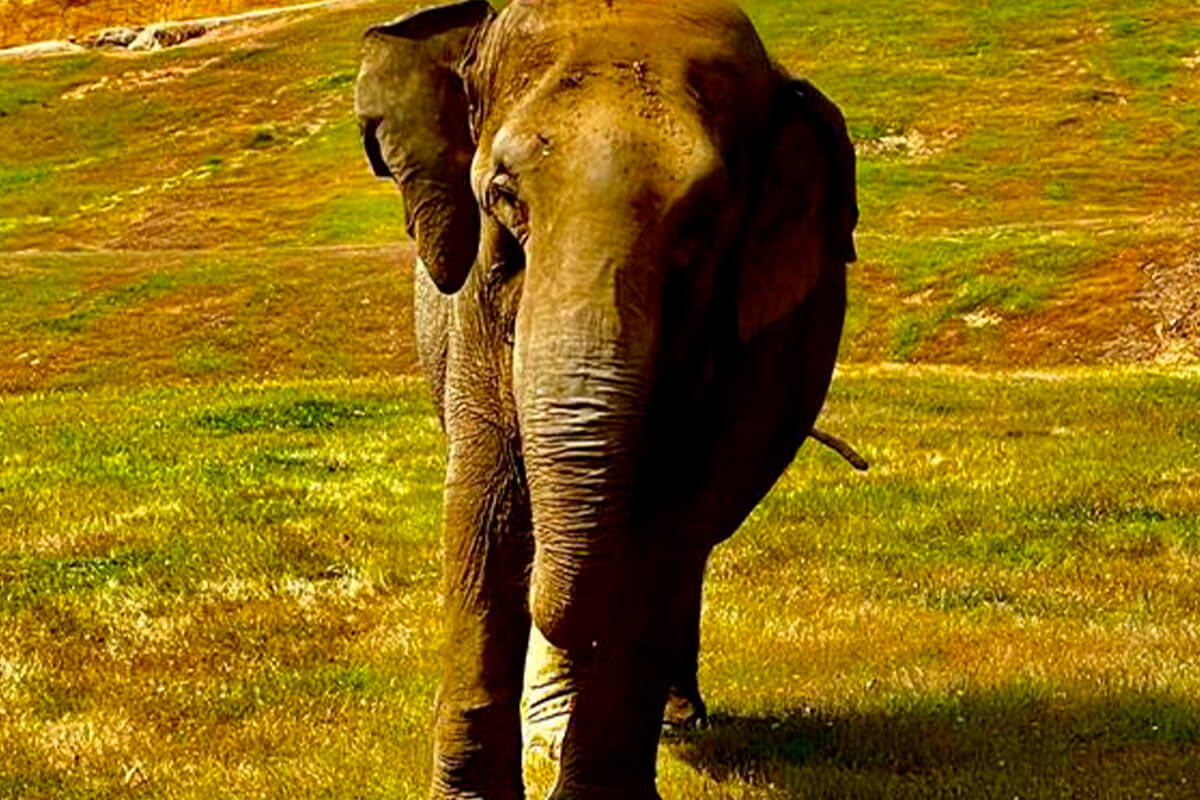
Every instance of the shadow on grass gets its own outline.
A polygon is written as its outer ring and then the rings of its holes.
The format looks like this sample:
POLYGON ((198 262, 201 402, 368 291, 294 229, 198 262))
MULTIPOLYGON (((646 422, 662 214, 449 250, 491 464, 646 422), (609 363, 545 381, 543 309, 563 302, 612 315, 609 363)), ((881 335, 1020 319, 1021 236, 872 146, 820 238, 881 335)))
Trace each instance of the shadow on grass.
POLYGON ((1003 691, 914 700, 873 711, 832 714, 809 708, 793 709, 776 716, 739 716, 714 714, 707 730, 668 736, 674 754, 718 783, 749 783, 784 797, 881 797, 1062 798, 1200 798, 1200 700, 1147 694, 1131 694, 1087 702, 1057 694, 1003 691))

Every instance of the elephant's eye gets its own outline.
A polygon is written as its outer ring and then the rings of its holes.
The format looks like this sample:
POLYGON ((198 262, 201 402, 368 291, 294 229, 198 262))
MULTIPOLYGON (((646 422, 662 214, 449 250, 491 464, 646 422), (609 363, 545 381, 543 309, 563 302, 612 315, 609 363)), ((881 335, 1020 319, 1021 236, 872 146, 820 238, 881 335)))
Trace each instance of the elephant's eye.
POLYGON ((490 196, 489 199, 491 203, 516 201, 517 195, 517 190, 516 179, 510 174, 506 172, 498 172, 493 178, 490 184, 489 191, 490 196))
POLYGON ((527 220, 527 211, 518 194, 517 179, 510 173, 501 170, 492 179, 488 186, 485 209, 522 241, 525 237, 525 228, 527 220))

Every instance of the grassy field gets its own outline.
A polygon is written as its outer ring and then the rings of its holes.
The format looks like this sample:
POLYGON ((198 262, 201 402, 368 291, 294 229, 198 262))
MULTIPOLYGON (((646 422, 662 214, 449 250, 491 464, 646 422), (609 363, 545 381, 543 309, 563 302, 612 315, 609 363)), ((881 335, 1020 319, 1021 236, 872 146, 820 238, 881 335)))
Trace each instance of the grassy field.
MULTIPOLYGON (((1193 797, 1200 779, 1200 429, 1198 376, 1140 371, 975 374, 945 369, 857 368, 839 374, 826 423, 855 435, 874 467, 859 478, 832 455, 809 447, 739 535, 715 556, 707 596, 702 677, 715 718, 712 730, 673 741, 662 753, 663 788, 667 797, 1193 797)), ((437 539, 441 446, 424 392, 412 378, 393 378, 18 394, 0 406, 0 797, 418 797, 425 776, 437 656, 437 539)))
MULTIPOLYGON (((1040 0, 898 6, 876 0, 821 4, 758 0, 747 5, 774 52, 841 103, 860 149, 861 262, 852 269, 852 317, 824 424, 857 444, 873 463, 865 476, 810 445, 737 536, 714 556, 707 590, 701 679, 715 718, 711 730, 670 739, 659 761, 666 798, 1195 798, 1200 787, 1200 371, 1200 275, 1200 25, 1188 3, 1040 0)), ((394 189, 367 176, 350 108, 360 30, 412 3, 363 4, 230 31, 163 53, 0 62, 0 798, 420 797, 425 785, 437 660, 438 531, 442 445, 425 391, 413 375, 410 251, 394 189)), ((546 788, 547 765, 530 764, 530 787, 546 788)))

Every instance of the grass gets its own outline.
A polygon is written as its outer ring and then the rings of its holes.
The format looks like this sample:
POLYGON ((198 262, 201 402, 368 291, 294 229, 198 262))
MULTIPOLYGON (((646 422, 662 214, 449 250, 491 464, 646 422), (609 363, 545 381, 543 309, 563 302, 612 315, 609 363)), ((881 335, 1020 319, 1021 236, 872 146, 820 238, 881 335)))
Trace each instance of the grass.
MULTIPOLYGON (((367 730, 378 738, 366 763, 399 755, 426 722, 437 620, 435 587, 441 447, 427 401, 411 380, 389 382, 126 392, 28 397, 2 405, 3 477, 0 481, 0 628, 4 628, 0 767, 9 797, 66 797, 127 792, 156 797, 185 791, 208 797, 217 785, 243 796, 263 781, 285 749, 312 770, 337 754, 358 749, 367 730), (183 785, 170 776, 184 763, 208 765, 183 785), (226 770, 239 770, 222 752, 255 767, 231 782, 226 770), (393 741, 391 730, 409 730, 409 737, 393 741)), ((424 777, 416 771, 374 784, 410 796, 424 777)), ((326 766, 330 790, 346 776, 349 762, 326 766)))
MULTIPOLYGON (((1184 239, 1188 253, 1198 250, 1192 225, 1200 148, 1195 121, 1200 75, 1188 59, 1200 52, 1200 28, 1184 5, 1152 2, 1051 2, 1004 0, 978 6, 946 1, 903 9, 881 2, 810 5, 764 1, 746 3, 768 43, 793 71, 809 76, 843 106, 860 154, 860 262, 855 271, 859 301, 846 354, 849 358, 1024 365, 1039 361, 1104 360, 1104 348, 1049 353, 1062 320, 1054 307, 1082 283, 1106 284, 1113 304, 1128 304, 1133 297, 1113 287, 1110 270, 1130 259, 1171 259, 1175 243, 1184 239), (1001 262, 1008 290, 981 293, 965 288, 975 299, 965 311, 957 301, 967 275, 995 270, 997 251, 1008 249, 1018 257, 1001 262), (921 309, 896 322, 893 309, 933 276, 937 282, 921 309), (966 314, 984 312, 995 321, 985 335, 977 337, 966 314), (1150 231, 1145 218, 1157 214, 1173 218, 1166 238, 1150 231), (932 276, 929 272, 944 267, 948 249, 959 269, 932 276), (1030 246, 1046 234, 1058 237, 1051 248, 1030 246)), ((1112 337, 1114 320, 1079 315, 1078 322, 1093 342, 1112 337)), ((1149 318, 1126 319, 1144 332, 1149 318)))
MULTIPOLYGON (((663 791, 670 797, 932 797, 1189 796, 1200 775, 1200 677, 1195 668, 1200 518, 1199 384, 1193 373, 1092 371, 980 374, 948 369, 853 368, 838 375, 825 422, 863 447, 873 471, 857 478, 830 453, 809 446, 740 533, 714 556, 707 593, 702 678, 715 718, 712 730, 671 739, 661 757, 663 791)), ((424 781, 437 658, 437 539, 443 445, 422 385, 409 377, 22 394, 0 402, 0 692, 0 768, 10 797, 212 796, 328 795, 352 779, 360 797, 414 796, 424 781)))
POLYGON ((405 248, 383 247, 319 249, 266 248, 236 252, 182 250, 144 253, 46 253, 12 258, 0 264, 0 392, 198 382, 223 382, 239 376, 316 378, 333 374, 356 377, 411 371, 416 358, 406 343, 411 340, 411 253, 405 248))
POLYGON ((308 244, 314 240, 365 243, 342 235, 320 216, 320 208, 355 187, 376 200, 356 208, 367 243, 396 242, 404 228, 396 223, 395 189, 368 180, 352 117, 352 92, 360 34, 374 19, 399 13, 408 3, 379 3, 368 10, 361 7, 331 11, 265 34, 264 41, 205 43, 132 58, 107 58, 94 55, 6 63, 0 106, 7 132, 0 147, 0 245, 13 249, 256 246, 266 244, 308 244), (339 137, 336 148, 326 142, 330 131, 339 137), (316 232, 310 232, 305 223, 316 215, 316 232), (49 175, 33 185, 25 176, 49 175))
POLYGON ((78 0, 70 4, 46 0, 0 0, 0 48, 31 42, 72 37, 82 38, 108 28, 145 25, 166 20, 192 19, 226 15, 272 6, 255 0, 140 0, 134 3, 123 3, 116 0, 78 0))

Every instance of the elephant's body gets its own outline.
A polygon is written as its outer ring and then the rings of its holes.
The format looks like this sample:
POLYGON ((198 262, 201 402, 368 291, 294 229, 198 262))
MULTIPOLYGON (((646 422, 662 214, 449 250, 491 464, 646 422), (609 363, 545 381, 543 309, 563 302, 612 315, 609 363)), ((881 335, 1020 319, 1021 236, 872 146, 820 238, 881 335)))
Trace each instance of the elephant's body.
POLYGON ((519 709, 531 617, 540 650, 525 691, 534 722, 569 713, 556 798, 653 798, 657 735, 668 693, 672 720, 704 713, 695 679, 702 575, 710 549, 734 531, 791 461, 819 413, 832 374, 845 308, 845 263, 853 258, 853 154, 838 110, 809 85, 790 81, 771 65, 747 20, 732 6, 706 0, 671 3, 628 0, 518 0, 497 18, 483 2, 466 2, 422 12, 371 31, 358 88, 358 109, 372 166, 401 185, 421 257, 415 293, 417 345, 448 440, 444 522, 447 649, 435 737, 434 796, 500 798, 521 797, 519 709))

